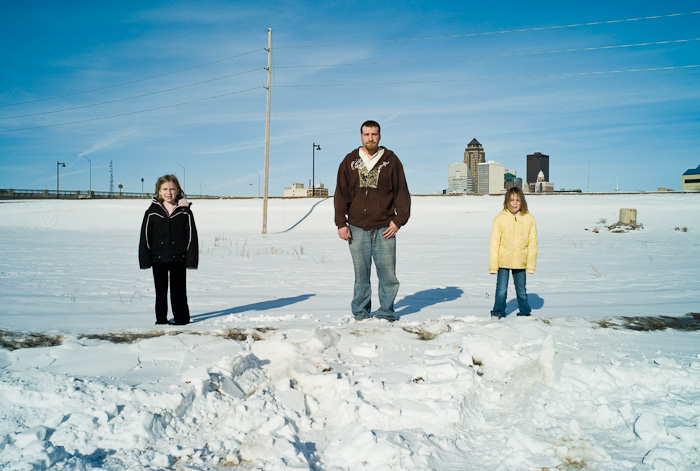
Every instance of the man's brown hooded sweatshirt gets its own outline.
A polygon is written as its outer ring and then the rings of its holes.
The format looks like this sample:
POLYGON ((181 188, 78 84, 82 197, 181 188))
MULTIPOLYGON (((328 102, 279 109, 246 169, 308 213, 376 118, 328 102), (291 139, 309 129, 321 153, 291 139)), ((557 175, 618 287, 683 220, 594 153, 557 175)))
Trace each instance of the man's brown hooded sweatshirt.
POLYGON ((410 196, 402 164, 393 152, 384 147, 384 152, 372 169, 368 171, 359 153, 359 147, 346 156, 340 165, 338 172, 337 184, 334 197, 335 215, 335 223, 338 228, 345 227, 348 223, 366 230, 373 230, 388 226, 391 221, 399 228, 407 223, 410 216, 410 196))

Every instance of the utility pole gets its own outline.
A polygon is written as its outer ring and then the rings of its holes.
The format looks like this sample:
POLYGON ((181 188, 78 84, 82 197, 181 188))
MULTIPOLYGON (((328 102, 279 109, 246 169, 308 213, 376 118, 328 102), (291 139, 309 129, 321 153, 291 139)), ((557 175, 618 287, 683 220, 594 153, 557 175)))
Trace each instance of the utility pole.
POLYGON ((269 167, 269 145, 270 123, 270 111, 271 89, 271 64, 272 42, 272 29, 268 28, 268 48, 265 48, 268 52, 267 83, 266 87, 267 91, 266 122, 265 145, 264 179, 263 213, 263 221, 262 234, 267 234, 267 215, 268 193, 269 167))

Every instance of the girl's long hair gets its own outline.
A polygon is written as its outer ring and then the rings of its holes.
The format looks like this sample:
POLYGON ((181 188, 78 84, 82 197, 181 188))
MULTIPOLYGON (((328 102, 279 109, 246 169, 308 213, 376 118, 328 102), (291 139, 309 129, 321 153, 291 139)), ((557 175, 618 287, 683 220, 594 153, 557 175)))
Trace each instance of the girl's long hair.
POLYGON ((520 212, 523 214, 528 213, 528 207, 525 198, 524 194, 520 188, 516 187, 511 187, 513 188, 508 189, 505 195, 504 202, 503 206, 505 210, 510 210, 509 203, 512 194, 516 194, 520 202, 520 212))
POLYGON ((176 201, 178 201, 185 197, 185 195, 182 189, 176 176, 174 175, 164 175, 158 179, 155 189, 155 196, 160 203, 164 201, 160 195, 160 190, 163 184, 167 182, 172 183, 176 186, 177 190, 176 201))

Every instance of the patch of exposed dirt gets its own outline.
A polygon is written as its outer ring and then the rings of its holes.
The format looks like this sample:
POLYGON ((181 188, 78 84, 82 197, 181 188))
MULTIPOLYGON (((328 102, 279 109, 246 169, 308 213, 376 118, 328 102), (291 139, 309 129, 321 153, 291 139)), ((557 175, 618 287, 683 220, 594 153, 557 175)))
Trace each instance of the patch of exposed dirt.
MULTIPOLYGON (((167 335, 177 335, 185 333, 196 335, 214 335, 235 341, 246 341, 249 337, 255 341, 264 340, 263 334, 277 329, 266 327, 262 327, 250 330, 238 329, 227 329, 221 332, 190 331, 178 330, 163 330, 144 332, 114 332, 78 335, 78 339, 88 339, 106 341, 118 344, 122 343, 127 344, 167 335)), ((12 332, 0 330, 0 348, 11 350, 30 348, 56 346, 61 344, 64 339, 64 335, 49 335, 40 333, 12 332)))
POLYGON ((416 334, 420 340, 431 340, 439 336, 441 332, 431 332, 427 330, 417 327, 408 326, 401 328, 405 331, 411 333, 416 334))
POLYGON ((597 321, 598 325, 604 328, 625 329, 637 331, 655 331, 668 329, 672 329, 682 331, 696 331, 700 330, 700 313, 689 313, 684 316, 675 317, 671 316, 638 316, 614 318, 605 319, 597 321))
POLYGON ((0 347, 9 350, 13 350, 25 348, 29 348, 53 346, 60 345, 63 340, 63 335, 49 335, 38 333, 23 333, 11 332, 0 330, 0 347))
POLYGON ((89 334, 81 335, 77 338, 84 339, 82 338, 97 340, 109 341, 115 343, 133 343, 138 341, 162 336, 167 334, 165 331, 151 331, 153 332, 135 333, 126 332, 122 333, 109 333, 89 334))
POLYGON ((237 341, 246 341, 250 337, 255 341, 264 340, 264 338, 261 334, 272 331, 277 329, 271 328, 255 328, 253 332, 242 329, 238 329, 232 328, 230 329, 225 329, 220 335, 225 338, 237 341))

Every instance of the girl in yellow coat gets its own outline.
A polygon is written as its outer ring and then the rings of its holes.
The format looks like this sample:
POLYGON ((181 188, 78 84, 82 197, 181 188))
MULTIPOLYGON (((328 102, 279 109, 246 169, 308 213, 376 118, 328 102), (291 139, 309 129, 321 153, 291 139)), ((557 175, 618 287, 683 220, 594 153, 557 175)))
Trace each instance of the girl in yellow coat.
POLYGON ((519 309, 518 316, 529 316, 531 311, 528 301, 526 289, 526 273, 534 273, 536 264, 537 250, 537 234, 535 220, 528 211, 527 204, 521 188, 513 187, 506 192, 502 211, 493 221, 490 243, 489 260, 489 270, 491 274, 497 274, 497 283, 494 307, 491 313, 491 317, 502 318, 506 316, 505 312, 509 274, 512 270, 519 309))

